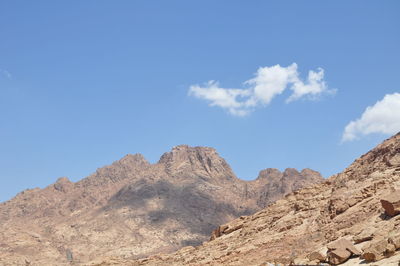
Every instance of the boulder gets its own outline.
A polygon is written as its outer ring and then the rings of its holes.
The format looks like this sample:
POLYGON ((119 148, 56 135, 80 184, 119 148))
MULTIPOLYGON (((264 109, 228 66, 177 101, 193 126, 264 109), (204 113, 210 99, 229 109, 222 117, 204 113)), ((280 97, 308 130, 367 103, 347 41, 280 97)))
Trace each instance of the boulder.
POLYGON ((323 247, 310 253, 307 257, 310 261, 318 260, 319 262, 323 262, 327 260, 327 255, 328 249, 325 247, 323 247))
POLYGON ((335 265, 340 264, 346 261, 350 258, 351 254, 352 253, 345 249, 336 249, 334 250, 330 250, 328 253, 328 262, 335 265))
POLYGON ((348 240, 343 238, 328 244, 327 249, 328 247, 327 258, 329 263, 334 264, 339 264, 344 262, 348 259, 353 255, 359 255, 362 253, 348 240))
POLYGON ((385 258, 386 257, 391 255, 394 246, 393 244, 389 244, 387 239, 383 239, 381 240, 372 242, 368 247, 366 247, 362 255, 362 258, 366 260, 368 262, 378 261, 385 258))
POLYGON ((400 190, 396 190, 396 191, 382 198, 381 201, 382 206, 385 210, 386 214, 393 217, 394 216, 400 214, 400 190))
POLYGON ((328 244, 328 247, 327 245, 328 250, 341 249, 346 249, 353 254, 358 256, 359 255, 362 253, 354 246, 350 240, 343 238, 328 244))

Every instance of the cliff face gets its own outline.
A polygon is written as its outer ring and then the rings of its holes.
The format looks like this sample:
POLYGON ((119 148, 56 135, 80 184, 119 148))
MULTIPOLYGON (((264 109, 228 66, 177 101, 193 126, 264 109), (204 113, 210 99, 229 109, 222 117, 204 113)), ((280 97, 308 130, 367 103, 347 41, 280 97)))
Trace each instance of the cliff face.
MULTIPOLYGON (((149 258, 135 261, 117 259, 113 260, 119 264, 132 263, 139 265, 261 265, 267 262, 276 262, 315 265, 322 261, 337 264, 341 263, 356 264, 374 261, 379 265, 397 265, 400 257, 400 134, 397 134, 358 159, 340 174, 331 177, 324 182, 293 192, 262 210, 249 216, 244 216, 217 227, 211 235, 211 240, 197 247, 186 247, 174 253, 154 256, 149 258)), ((268 169, 261 172, 259 177, 254 183, 261 182, 267 175, 271 179, 265 185, 275 192, 279 189, 274 185, 283 181, 284 173, 295 173, 294 170, 288 170, 283 173, 273 169, 268 169)), ((109 265, 110 260, 106 258, 99 264, 93 263, 93 265, 109 265)), ((281 188, 291 187, 295 182, 291 182, 281 188)))
POLYGON ((263 208, 274 202, 279 199, 284 195, 297 190, 304 187, 307 187, 313 184, 319 183, 322 181, 321 176, 319 173, 310 169, 303 169, 300 173, 296 169, 290 168, 287 169, 282 172, 276 169, 269 168, 264 170, 260 171, 258 178, 252 182, 253 190, 257 191, 258 197, 257 205, 262 208, 263 208))
POLYGON ((164 154, 156 164, 149 164, 141 154, 128 155, 108 166, 99 169, 93 174, 74 184, 66 178, 61 178, 55 183, 43 189, 24 190, 11 200, 0 204, 0 264, 58 265, 91 261, 103 256, 118 256, 122 258, 139 258, 162 252, 172 252, 186 245, 196 246, 209 239, 211 232, 219 225, 241 216, 251 214, 291 191, 323 180, 319 174, 311 170, 296 171, 290 168, 281 173, 277 170, 263 170, 255 181, 245 181, 238 179, 224 159, 212 148, 181 145, 164 154))

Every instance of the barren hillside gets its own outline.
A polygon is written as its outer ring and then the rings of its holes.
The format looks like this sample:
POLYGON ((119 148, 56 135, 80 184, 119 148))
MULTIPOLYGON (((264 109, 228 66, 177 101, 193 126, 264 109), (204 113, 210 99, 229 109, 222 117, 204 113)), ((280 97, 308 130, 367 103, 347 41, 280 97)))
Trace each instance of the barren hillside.
POLYGON ((135 261, 116 258, 103 258, 89 265, 235 265, 263 265, 267 262, 294 263, 298 265, 317 264, 321 262, 354 264, 373 262, 382 265, 397 265, 400 258, 400 228, 400 139, 400 132, 358 159, 340 174, 333 176, 324 182, 292 193, 264 209, 250 216, 243 216, 220 226, 212 233, 211 240, 198 247, 189 246, 171 254, 161 254, 135 261))
POLYGON ((275 169, 267 169, 260 172, 260 176, 255 181, 244 181, 237 178, 227 163, 211 148, 182 146, 173 147, 172 151, 164 153, 157 164, 149 164, 141 154, 128 155, 111 165, 98 169, 94 174, 75 183, 65 178, 61 178, 55 183, 43 189, 34 189, 23 191, 9 201, 0 204, 0 264, 13 265, 57 265, 74 263, 79 264, 96 259, 102 256, 118 256, 122 258, 140 258, 160 252, 172 252, 187 245, 196 246, 207 240, 213 229, 220 225, 240 216, 252 214, 284 195, 298 188, 322 181, 320 174, 308 169, 299 172, 293 169, 287 169, 282 173, 275 169))

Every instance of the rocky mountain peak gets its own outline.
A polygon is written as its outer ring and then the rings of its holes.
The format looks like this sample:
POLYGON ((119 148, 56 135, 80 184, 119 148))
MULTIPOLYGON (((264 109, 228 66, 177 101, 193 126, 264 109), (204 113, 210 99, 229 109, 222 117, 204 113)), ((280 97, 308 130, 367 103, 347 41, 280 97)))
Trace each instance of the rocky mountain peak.
POLYGON ((178 163, 194 159, 197 160, 205 160, 214 158, 219 157, 219 156, 214 148, 197 146, 198 147, 192 147, 188 145, 177 145, 179 146, 174 146, 170 152, 167 152, 162 155, 159 161, 159 163, 168 163, 172 161, 178 163))
POLYGON ((57 181, 53 184, 54 189, 62 192, 66 192, 70 190, 73 186, 74 183, 70 181, 67 177, 61 177, 57 179, 57 181))
POLYGON ((399 133, 386 140, 380 144, 370 151, 363 155, 352 163, 343 173, 339 174, 332 178, 332 182, 334 182, 337 184, 346 182, 348 180, 358 180, 367 179, 374 176, 374 173, 385 171, 389 171, 400 167, 400 131, 399 133))
POLYGON ((280 177, 282 174, 278 169, 274 168, 267 168, 260 171, 258 176, 256 180, 267 179, 271 177, 276 178, 280 177))
POLYGON ((260 196, 257 203, 260 207, 264 207, 279 199, 283 195, 285 195, 300 188, 308 186, 313 184, 322 182, 324 180, 319 172, 314 171, 310 169, 303 169, 300 173, 297 169, 291 168, 287 168, 282 172, 277 169, 273 168, 268 168, 260 171, 258 178, 254 181, 257 185, 259 192, 260 196))
POLYGON ((72 183, 69 179, 68 177, 61 177, 57 179, 56 182, 57 183, 63 184, 68 183, 72 183))
POLYGON ((164 165, 168 173, 174 175, 184 174, 185 175, 192 173, 199 176, 207 176, 224 175, 233 177, 234 175, 231 169, 224 159, 218 154, 214 148, 206 147, 193 147, 186 145, 180 145, 172 148, 171 152, 164 153, 161 157, 158 163, 164 165))
POLYGON ((299 171, 297 169, 293 168, 286 168, 283 173, 284 176, 289 176, 300 175, 299 171))
POLYGON ((309 168, 306 168, 304 169, 300 172, 302 175, 320 175, 320 173, 316 171, 309 168))
POLYGON ((369 164, 377 168, 380 167, 384 168, 389 167, 396 167, 400 166, 400 132, 392 137, 386 140, 375 148, 362 156, 354 162, 362 165, 369 164))
POLYGON ((275 168, 267 168, 265 169, 260 171, 258 176, 256 180, 262 180, 270 182, 274 180, 279 180, 280 182, 284 179, 293 179, 297 181, 297 179, 311 179, 315 181, 320 181, 323 179, 320 173, 314 170, 307 168, 304 169, 299 172, 297 169, 293 168, 287 168, 282 172, 279 170, 275 168))
POLYGON ((129 165, 145 165, 150 164, 145 158, 142 154, 136 153, 138 154, 128 154, 126 155, 118 161, 114 162, 114 164, 129 165))

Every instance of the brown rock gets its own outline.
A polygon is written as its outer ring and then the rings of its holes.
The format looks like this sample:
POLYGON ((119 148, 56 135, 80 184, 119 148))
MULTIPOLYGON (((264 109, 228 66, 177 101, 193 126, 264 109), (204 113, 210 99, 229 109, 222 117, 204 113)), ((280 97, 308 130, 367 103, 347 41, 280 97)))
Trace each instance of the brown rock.
POLYGON ((390 256, 394 255, 395 251, 396 251, 396 247, 393 244, 389 243, 386 248, 385 255, 386 257, 390 257, 390 256))
POLYGON ((229 226, 227 225, 220 225, 222 226, 218 226, 215 230, 213 230, 211 234, 210 241, 215 239, 221 236, 229 226))
POLYGON ((309 254, 307 258, 311 261, 317 260, 321 262, 323 262, 327 260, 327 255, 328 249, 325 247, 319 248, 321 249, 316 250, 309 254))
POLYGON ((340 264, 346 261, 350 258, 351 254, 352 253, 345 249, 337 249, 328 251, 327 257, 329 262, 329 263, 337 265, 338 264, 340 264))
POLYGON ((378 261, 384 258, 385 258, 389 242, 385 239, 381 239, 383 240, 376 241, 372 243, 367 247, 365 249, 362 255, 362 258, 369 262, 378 261))
POLYGON ((328 250, 332 250, 345 249, 355 255, 360 255, 361 253, 348 239, 342 238, 327 245, 328 250))
POLYGON ((339 197, 337 198, 331 198, 328 207, 331 213, 331 217, 333 218, 338 215, 344 212, 350 207, 348 203, 344 198, 339 197))
POLYGON ((400 249, 400 234, 399 234, 389 237, 388 242, 394 245, 395 247, 395 249, 400 249))
POLYGON ((342 239, 335 241, 327 245, 328 251, 327 253, 328 261, 333 264, 338 264, 342 263, 348 259, 352 255, 360 255, 361 253, 349 240, 342 238, 342 239))
POLYGON ((381 202, 382 206, 385 210, 386 214, 387 214, 390 216, 394 216, 398 214, 400 214, 400 190, 396 190, 396 191, 388 195, 381 199, 381 202))
POLYGON ((374 235, 376 229, 368 227, 369 228, 364 229, 361 233, 353 237, 353 240, 356 244, 371 240, 373 239, 374 235))

